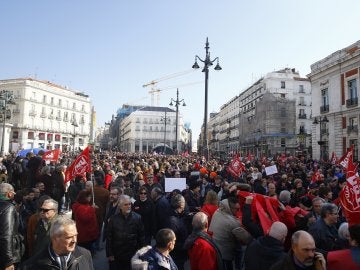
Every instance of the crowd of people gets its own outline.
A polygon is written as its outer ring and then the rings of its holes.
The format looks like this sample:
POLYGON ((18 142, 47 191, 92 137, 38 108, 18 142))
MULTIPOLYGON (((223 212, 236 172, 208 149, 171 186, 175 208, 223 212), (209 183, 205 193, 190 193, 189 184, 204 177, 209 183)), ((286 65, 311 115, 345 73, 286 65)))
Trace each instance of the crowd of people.
POLYGON ((2 158, 0 181, 0 269, 93 269, 92 256, 104 247, 109 269, 184 269, 188 263, 191 269, 223 269, 227 270, 238 269, 254 270, 271 269, 341 269, 360 269, 360 224, 349 223, 346 219, 339 201, 339 194, 347 181, 342 166, 323 161, 319 162, 302 157, 262 158, 245 158, 242 173, 234 177, 228 169, 231 159, 225 160, 194 155, 180 155, 168 156, 149 154, 110 152, 91 153, 92 171, 65 182, 65 172, 75 157, 65 153, 57 162, 44 162, 41 151, 37 156, 30 152, 24 157, 9 155, 2 158), (175 180, 186 179, 186 189, 176 189, 166 193, 166 177, 175 180), (267 175, 265 168, 275 165, 278 173, 267 175))

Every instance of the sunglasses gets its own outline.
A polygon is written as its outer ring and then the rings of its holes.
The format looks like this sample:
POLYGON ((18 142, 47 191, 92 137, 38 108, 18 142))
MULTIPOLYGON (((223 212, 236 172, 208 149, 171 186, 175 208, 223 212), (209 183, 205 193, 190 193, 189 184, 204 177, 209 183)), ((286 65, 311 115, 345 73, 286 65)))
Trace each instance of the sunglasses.
POLYGON ((55 210, 53 209, 48 209, 40 208, 40 211, 46 213, 50 211, 51 210, 55 210))
POLYGON ((147 193, 145 192, 141 192, 140 195, 147 195, 147 193))

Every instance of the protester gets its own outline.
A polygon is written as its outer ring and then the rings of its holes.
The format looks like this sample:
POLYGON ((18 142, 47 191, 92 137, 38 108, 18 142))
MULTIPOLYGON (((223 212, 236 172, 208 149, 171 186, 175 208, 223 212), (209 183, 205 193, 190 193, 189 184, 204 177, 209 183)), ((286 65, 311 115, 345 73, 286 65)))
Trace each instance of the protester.
POLYGON ((76 245, 77 241, 77 231, 75 221, 63 216, 57 218, 53 224, 50 231, 50 238, 51 240, 50 244, 28 260, 23 263, 20 268, 22 270, 56 269, 66 269, 71 270, 82 269, 93 270, 93 264, 91 255, 89 251, 76 245))
POLYGON ((106 255, 109 261, 109 266, 110 270, 120 269, 129 270, 131 269, 130 260, 137 250, 144 246, 145 241, 144 236, 144 230, 140 215, 131 211, 131 204, 130 197, 126 195, 121 195, 119 199, 119 213, 111 217, 108 223, 106 243, 106 255))
POLYGON ((81 190, 78 195, 76 202, 72 206, 73 215, 75 220, 78 233, 77 240, 78 245, 87 249, 92 253, 94 253, 94 245, 95 241, 99 238, 99 234, 100 232, 96 215, 95 205, 93 205, 92 200, 92 194, 86 190, 81 190))
POLYGON ((268 235, 262 236, 257 239, 254 239, 247 247, 244 259, 245 265, 246 270, 266 270, 270 269, 273 264, 279 260, 283 259, 286 255, 284 249, 284 245, 285 239, 287 235, 288 230, 285 224, 281 222, 274 222, 271 227, 268 235))
POLYGON ((1 223, 0 232, 0 269, 10 270, 15 269, 15 267, 20 261, 24 252, 23 237, 18 233, 19 222, 18 215, 12 200, 15 194, 13 186, 7 183, 0 183, 0 225, 1 223))
MULTIPOLYGON (((208 233, 208 218, 206 214, 202 212, 199 212, 194 215, 192 222, 192 227, 193 231, 191 235, 189 235, 184 244, 184 248, 188 250, 189 257, 190 261, 190 270, 199 270, 203 269, 212 270, 220 270, 224 269, 221 253, 219 249, 208 233)), ((216 197, 216 193, 214 192, 214 193, 216 197)))
POLYGON ((312 236, 308 233, 301 230, 296 232, 292 235, 291 244, 291 251, 285 256, 273 265, 270 269, 273 270, 280 270, 305 269, 310 270, 314 269, 319 270, 326 270, 326 262, 324 256, 320 252, 316 252, 315 242, 312 236))
POLYGON ((132 270, 154 269, 159 269, 176 270, 178 269, 171 256, 170 253, 174 248, 176 240, 175 233, 170 229, 160 229, 156 235, 156 243, 155 247, 148 246, 138 250, 131 260, 131 264, 132 270))

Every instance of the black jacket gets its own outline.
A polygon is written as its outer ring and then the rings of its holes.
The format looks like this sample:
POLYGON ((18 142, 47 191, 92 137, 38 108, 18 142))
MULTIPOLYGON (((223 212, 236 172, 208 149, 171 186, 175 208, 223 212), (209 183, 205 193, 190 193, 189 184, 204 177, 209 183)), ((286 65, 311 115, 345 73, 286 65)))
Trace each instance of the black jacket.
POLYGON ((338 232, 335 226, 328 226, 322 218, 318 219, 312 226, 311 225, 308 232, 312 235, 315 241, 316 247, 324 251, 330 251, 337 250, 341 249, 341 246, 339 242, 338 232))
POLYGON ((0 200, 0 263, 0 269, 3 269, 13 264, 20 262, 22 256, 24 251, 23 237, 18 233, 19 221, 18 214, 14 206, 11 201, 5 200, 0 200))
POLYGON ((126 217, 121 213, 115 215, 111 217, 107 225, 106 252, 107 257, 112 256, 119 260, 130 260, 137 250, 144 246, 145 239, 144 236, 144 228, 141 220, 141 216, 136 213, 132 212, 126 217))
POLYGON ((148 199, 144 201, 138 200, 135 201, 133 207, 134 211, 140 215, 144 226, 144 231, 147 236, 151 236, 153 231, 153 210, 154 206, 151 200, 148 199))
MULTIPOLYGON (((49 247, 46 247, 40 252, 26 261, 20 266, 20 270, 54 270, 52 269, 58 270, 60 269, 59 265, 54 257, 50 253, 49 247)), ((81 247, 77 246, 74 251, 73 251, 69 260, 67 263, 67 270, 93 270, 93 264, 91 255, 88 250, 81 247)))
POLYGON ((169 202, 163 194, 162 196, 155 201, 154 205, 153 218, 154 222, 153 233, 154 237, 156 235, 157 231, 166 227, 166 222, 168 219, 170 215, 171 209, 169 202))
POLYGON ((248 270, 266 270, 270 269, 273 264, 279 260, 284 258, 287 255, 284 251, 283 243, 280 241, 270 236, 262 236, 257 239, 253 240, 248 246, 246 250, 244 259, 245 261, 245 268, 248 270))

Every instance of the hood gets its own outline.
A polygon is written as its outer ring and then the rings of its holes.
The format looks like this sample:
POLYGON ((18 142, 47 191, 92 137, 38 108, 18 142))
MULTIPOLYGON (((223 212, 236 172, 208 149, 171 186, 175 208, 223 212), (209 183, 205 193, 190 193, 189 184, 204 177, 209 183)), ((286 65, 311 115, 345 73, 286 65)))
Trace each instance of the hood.
POLYGON ((229 205, 228 199, 223 199, 225 200, 220 201, 219 206, 220 211, 221 211, 228 214, 232 215, 229 205))
POLYGON ((131 261, 131 265, 133 270, 143 270, 148 269, 148 262, 141 259, 139 258, 142 256, 150 250, 151 250, 151 246, 146 246, 137 251, 135 255, 132 257, 131 261))

